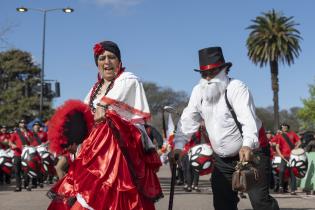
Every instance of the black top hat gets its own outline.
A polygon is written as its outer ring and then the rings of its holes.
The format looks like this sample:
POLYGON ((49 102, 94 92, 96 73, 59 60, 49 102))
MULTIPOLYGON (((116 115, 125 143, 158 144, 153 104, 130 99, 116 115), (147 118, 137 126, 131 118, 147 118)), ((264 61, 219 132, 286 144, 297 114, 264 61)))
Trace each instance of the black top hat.
POLYGON ((232 65, 231 61, 226 63, 223 55, 221 47, 208 47, 210 48, 206 48, 199 50, 199 56, 200 70, 198 69, 194 69, 195 71, 200 72, 211 70, 227 66, 228 66, 229 69, 232 65))

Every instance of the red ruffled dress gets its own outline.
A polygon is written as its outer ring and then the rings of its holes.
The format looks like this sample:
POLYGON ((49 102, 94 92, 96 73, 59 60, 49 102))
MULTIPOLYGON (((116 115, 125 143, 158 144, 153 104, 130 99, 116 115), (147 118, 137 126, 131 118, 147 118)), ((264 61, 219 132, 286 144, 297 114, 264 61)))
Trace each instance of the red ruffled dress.
POLYGON ((50 210, 69 209, 73 210, 84 209, 107 210, 155 210, 154 202, 163 196, 159 181, 156 173, 161 165, 160 159, 156 151, 145 152, 142 144, 141 133, 137 127, 130 122, 122 119, 114 110, 106 110, 106 121, 95 126, 88 137, 83 143, 80 151, 74 162, 72 163, 66 176, 62 179, 48 192, 48 196, 53 199, 48 209, 50 210))

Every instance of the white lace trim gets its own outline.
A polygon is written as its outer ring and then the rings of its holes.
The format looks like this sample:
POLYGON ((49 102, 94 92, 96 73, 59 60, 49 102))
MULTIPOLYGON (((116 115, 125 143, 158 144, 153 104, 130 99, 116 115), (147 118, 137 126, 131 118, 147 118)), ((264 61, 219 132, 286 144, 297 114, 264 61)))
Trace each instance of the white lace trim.
POLYGON ((94 210, 94 208, 93 208, 87 204, 87 203, 84 198, 83 198, 81 194, 78 193, 76 196, 78 202, 85 208, 89 210, 94 210))

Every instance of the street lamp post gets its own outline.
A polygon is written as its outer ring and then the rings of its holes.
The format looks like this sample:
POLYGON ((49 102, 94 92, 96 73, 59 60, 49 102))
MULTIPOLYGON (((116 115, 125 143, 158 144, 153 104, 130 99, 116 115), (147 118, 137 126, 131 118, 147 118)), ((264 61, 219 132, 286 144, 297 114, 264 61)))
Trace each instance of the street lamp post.
POLYGON ((42 49, 42 55, 41 72, 40 77, 41 81, 40 96, 40 106, 39 115, 42 119, 43 109, 43 104, 44 80, 44 73, 45 55, 45 43, 46 25, 46 16, 47 12, 56 11, 62 11, 65 13, 71 13, 75 10, 73 9, 68 7, 66 8, 62 8, 46 9, 28 8, 22 7, 20 7, 16 9, 18 12, 26 12, 30 10, 30 11, 34 11, 43 13, 43 30, 42 49))

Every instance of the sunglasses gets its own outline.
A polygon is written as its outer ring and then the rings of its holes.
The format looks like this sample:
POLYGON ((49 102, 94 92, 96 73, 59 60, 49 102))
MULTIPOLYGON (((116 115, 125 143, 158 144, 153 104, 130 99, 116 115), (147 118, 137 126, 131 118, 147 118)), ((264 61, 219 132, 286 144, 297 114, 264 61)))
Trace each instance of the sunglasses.
POLYGON ((217 69, 209 70, 208 70, 200 72, 202 78, 213 77, 217 75, 220 71, 221 69, 219 68, 215 68, 217 69))

